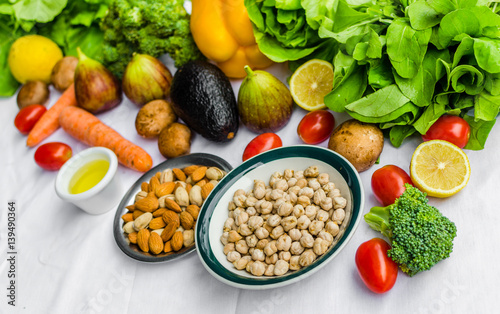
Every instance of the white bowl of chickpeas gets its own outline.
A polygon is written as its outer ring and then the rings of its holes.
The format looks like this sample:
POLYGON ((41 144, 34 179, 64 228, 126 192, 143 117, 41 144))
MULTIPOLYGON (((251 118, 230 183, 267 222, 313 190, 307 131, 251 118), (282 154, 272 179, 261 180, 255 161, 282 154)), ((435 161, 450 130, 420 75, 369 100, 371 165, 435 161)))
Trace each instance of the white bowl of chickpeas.
POLYGON ((215 187, 206 200, 199 214, 195 235, 197 251, 202 263, 211 274, 224 283, 240 288, 251 289, 262 289, 275 288, 296 282, 313 274, 334 258, 346 245, 355 231, 362 217, 364 198, 362 184, 357 171, 346 159, 333 151, 318 146, 300 145, 277 148, 255 156, 234 169, 215 187))

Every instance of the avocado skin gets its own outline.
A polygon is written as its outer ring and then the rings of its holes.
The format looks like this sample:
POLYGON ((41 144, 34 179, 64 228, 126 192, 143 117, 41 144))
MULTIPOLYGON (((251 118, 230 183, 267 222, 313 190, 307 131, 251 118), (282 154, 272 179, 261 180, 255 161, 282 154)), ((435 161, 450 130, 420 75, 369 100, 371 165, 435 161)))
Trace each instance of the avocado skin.
POLYGON ((170 93, 175 113, 193 130, 209 140, 217 142, 226 142, 231 140, 236 135, 239 125, 239 120, 238 109, 236 99, 230 82, 226 75, 216 66, 210 63, 203 61, 191 61, 178 69, 173 78, 170 93))

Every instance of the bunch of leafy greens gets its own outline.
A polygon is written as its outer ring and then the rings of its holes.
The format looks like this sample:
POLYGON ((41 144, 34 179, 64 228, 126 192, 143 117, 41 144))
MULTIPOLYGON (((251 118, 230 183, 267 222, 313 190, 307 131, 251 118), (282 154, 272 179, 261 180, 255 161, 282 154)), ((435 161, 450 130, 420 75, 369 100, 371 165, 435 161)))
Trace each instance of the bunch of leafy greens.
POLYGON ((195 43, 190 31, 189 21, 190 17, 185 9, 183 0, 114 0, 109 8, 109 12, 100 25, 105 39, 103 50, 104 63, 117 77, 122 77, 124 71, 134 52, 146 54, 156 57, 168 53, 175 62, 175 66, 179 67, 190 61, 204 58, 195 43))
POLYGON ((461 115, 471 125, 471 138, 465 148, 477 150, 482 148, 500 110, 500 18, 496 2, 487 2, 483 0, 353 0, 268 0, 258 1, 244 0, 246 5, 260 50, 273 60, 279 62, 288 61, 292 70, 307 60, 318 58, 332 62, 334 66, 334 84, 332 90, 325 98, 325 104, 334 111, 347 113, 360 121, 378 124, 386 133, 394 146, 399 147, 405 138, 415 133, 424 134, 433 123, 443 114, 461 115))
POLYGON ((76 48, 80 47, 88 56, 99 59, 101 45, 103 41, 103 35, 99 27, 99 21, 106 13, 110 0, 74 0, 70 1, 64 0, 53 1, 43 0, 0 0, 0 96, 12 96, 20 85, 10 73, 7 61, 10 48, 12 44, 17 38, 29 34, 39 34, 50 38, 61 47, 65 55, 76 55, 76 48))

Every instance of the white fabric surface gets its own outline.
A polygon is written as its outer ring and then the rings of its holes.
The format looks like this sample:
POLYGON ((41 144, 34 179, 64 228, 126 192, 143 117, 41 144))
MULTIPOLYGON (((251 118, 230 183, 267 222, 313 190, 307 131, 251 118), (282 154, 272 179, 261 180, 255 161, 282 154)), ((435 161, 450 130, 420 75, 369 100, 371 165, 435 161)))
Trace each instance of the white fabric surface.
MULTIPOLYGON (((483 151, 466 151, 471 163, 472 175, 467 187, 457 195, 443 200, 433 198, 429 201, 457 224, 458 232, 451 257, 428 271, 411 278, 400 272, 394 289, 383 295, 377 295, 369 291, 359 278, 354 261, 355 251, 362 242, 381 235, 371 229, 362 221, 350 242, 336 258, 314 275, 295 284, 273 290, 255 291, 236 289, 219 282, 204 269, 196 253, 172 262, 157 264, 140 263, 123 254, 115 243, 112 232, 114 210, 99 216, 90 216, 74 206, 59 199, 54 190, 55 173, 43 170, 36 165, 33 158, 35 148, 27 148, 24 137, 14 128, 13 121, 18 109, 14 97, 0 100, 2 128, 0 229, 0 313, 144 313, 493 313, 498 311, 496 304, 500 295, 498 285, 500 270, 498 266, 500 230, 497 225, 499 216, 497 203, 500 169, 497 165, 500 151, 499 126, 494 127, 483 151), (7 305, 7 227, 6 222, 8 201, 15 201, 17 205, 17 304, 15 308, 7 305)), ((157 148, 156 139, 146 140, 137 135, 134 124, 138 108, 125 98, 123 103, 113 110, 97 115, 101 120, 112 127, 128 139, 142 146, 152 157, 155 166, 164 160, 157 148)), ((396 149, 387 140, 379 164, 361 174, 366 198, 364 213, 377 204, 370 187, 372 172, 386 164, 395 164, 408 171, 412 153, 421 140, 415 137, 396 149)), ((191 152, 204 152, 218 155, 226 159, 234 167, 240 164, 243 149, 255 135, 242 126, 234 140, 226 144, 214 144, 195 134, 191 152)), ((287 126, 278 132, 285 145, 301 144, 295 129, 306 111, 295 107, 291 120, 287 126)), ((87 147, 59 130, 43 142, 61 141, 71 145, 74 155, 87 147)), ((124 193, 142 174, 119 165, 117 174, 123 185, 124 193)), ((285 80, 289 74, 283 65, 276 65, 268 70, 285 80)), ((50 106, 60 94, 51 88, 50 106)), ((335 113, 337 124, 347 119, 347 115, 335 113)), ((241 81, 232 81, 236 92, 241 81)))

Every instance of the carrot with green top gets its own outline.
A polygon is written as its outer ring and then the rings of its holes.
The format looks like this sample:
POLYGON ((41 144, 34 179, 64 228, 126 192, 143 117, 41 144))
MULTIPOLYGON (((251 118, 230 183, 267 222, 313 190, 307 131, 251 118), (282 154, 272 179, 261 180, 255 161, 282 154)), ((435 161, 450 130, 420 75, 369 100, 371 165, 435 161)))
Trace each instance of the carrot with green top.
POLYGON ((46 138, 56 131, 60 126, 58 118, 61 112, 64 108, 72 106, 73 107, 77 105, 74 84, 71 84, 62 94, 58 100, 45 112, 37 122, 33 128, 29 133, 27 139, 27 146, 32 147, 37 145, 46 138))
POLYGON ((78 107, 68 107, 63 109, 59 117, 59 122, 62 128, 70 135, 76 139, 90 146, 101 146, 111 149, 117 156, 120 163, 132 169, 143 172, 149 170, 152 166, 152 159, 149 154, 140 147, 136 145, 124 138, 116 131, 102 122, 92 114, 78 107))

